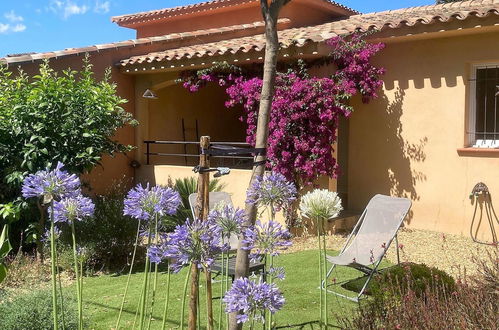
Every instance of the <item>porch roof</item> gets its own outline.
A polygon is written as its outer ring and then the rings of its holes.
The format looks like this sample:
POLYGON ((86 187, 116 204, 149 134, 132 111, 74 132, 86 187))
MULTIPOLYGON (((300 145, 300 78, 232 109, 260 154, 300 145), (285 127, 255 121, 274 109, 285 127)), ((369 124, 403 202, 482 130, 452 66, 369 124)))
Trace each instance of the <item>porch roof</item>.
MULTIPOLYGON (((457 20, 463 21, 471 17, 483 18, 499 14, 499 0, 483 0, 477 1, 456 2, 445 4, 406 8, 381 12, 356 15, 343 19, 315 26, 286 29, 278 32, 281 49, 292 47, 302 47, 311 42, 315 43, 322 42, 332 37, 358 31, 364 32, 374 30, 380 31, 405 27, 415 27, 419 25, 430 25, 438 22, 445 23, 457 20)), ((265 38, 263 34, 249 36, 194 45, 150 53, 145 55, 134 56, 120 61, 118 65, 122 67, 144 64, 151 64, 169 61, 208 57, 241 53, 247 53, 251 51, 261 52, 265 46, 265 38)))

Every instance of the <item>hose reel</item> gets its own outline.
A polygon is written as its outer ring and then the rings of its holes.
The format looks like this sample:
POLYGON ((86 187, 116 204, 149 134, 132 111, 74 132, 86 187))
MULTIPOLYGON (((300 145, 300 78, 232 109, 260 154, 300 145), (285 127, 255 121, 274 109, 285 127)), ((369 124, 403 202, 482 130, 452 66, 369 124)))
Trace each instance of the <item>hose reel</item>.
POLYGON ((499 223, 497 215, 492 204, 491 195, 489 189, 485 183, 479 181, 473 188, 469 196, 471 202, 475 204, 473 216, 470 227, 470 235, 473 241, 477 243, 491 245, 497 245, 498 243, 497 234, 495 228, 496 223, 499 223), (490 227, 492 238, 492 242, 486 242, 478 240, 478 233, 481 226, 483 217, 484 209, 487 217, 487 222, 490 227), (480 208, 480 216, 477 223, 477 212, 479 206, 480 208))

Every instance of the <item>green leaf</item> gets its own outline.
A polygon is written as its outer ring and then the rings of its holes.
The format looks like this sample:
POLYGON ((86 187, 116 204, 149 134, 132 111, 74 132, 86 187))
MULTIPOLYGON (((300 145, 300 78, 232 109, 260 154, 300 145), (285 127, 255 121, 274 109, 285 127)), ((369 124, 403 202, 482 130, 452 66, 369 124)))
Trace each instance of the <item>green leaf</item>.
POLYGON ((1 284, 6 277, 7 275, 7 268, 5 264, 1 263, 0 264, 0 282, 1 284))
POLYGON ((9 226, 5 225, 0 236, 0 260, 6 257, 8 254, 12 249, 12 247, 8 239, 8 227, 9 226))

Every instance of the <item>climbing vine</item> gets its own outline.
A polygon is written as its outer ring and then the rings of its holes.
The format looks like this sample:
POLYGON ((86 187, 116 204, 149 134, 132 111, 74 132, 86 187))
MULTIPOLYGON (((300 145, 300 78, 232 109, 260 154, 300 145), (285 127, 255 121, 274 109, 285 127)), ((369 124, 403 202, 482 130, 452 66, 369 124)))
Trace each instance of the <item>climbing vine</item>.
MULTIPOLYGON (((287 68, 281 63, 277 77, 269 128, 268 165, 273 171, 281 173, 299 187, 311 184, 319 177, 324 175, 336 178, 339 173, 339 167, 333 155, 333 145, 337 139, 336 134, 340 117, 349 117, 354 108, 347 101, 353 96, 359 93, 365 103, 377 97, 377 91, 382 85, 381 77, 386 70, 372 65, 370 59, 384 48, 384 44, 366 42, 364 34, 356 33, 346 37, 334 37, 325 43, 331 47, 331 53, 322 59, 307 63, 301 60, 287 68), (334 64, 337 69, 331 76, 322 78, 309 76, 309 69, 314 66, 334 64)), ((180 79, 187 90, 195 92, 208 83, 216 83, 225 88, 228 99, 225 104, 228 109, 240 103, 245 111, 239 119, 247 124, 246 133, 248 143, 254 145, 260 96, 262 84, 261 73, 256 66, 241 68, 222 62, 204 70, 184 72, 180 79)))

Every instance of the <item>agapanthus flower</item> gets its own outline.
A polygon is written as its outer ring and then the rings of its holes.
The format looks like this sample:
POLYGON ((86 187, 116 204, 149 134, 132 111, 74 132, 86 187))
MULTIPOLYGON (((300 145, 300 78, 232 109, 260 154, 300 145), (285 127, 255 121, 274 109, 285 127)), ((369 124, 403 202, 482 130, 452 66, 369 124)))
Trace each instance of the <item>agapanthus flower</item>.
POLYGON ((252 281, 247 278, 239 278, 234 281, 230 290, 226 294, 222 301, 227 305, 225 311, 228 313, 238 313, 237 318, 237 323, 244 323, 248 321, 257 320, 264 321, 263 314, 267 310, 273 314, 280 310, 283 306, 285 302, 283 295, 275 284, 270 284, 260 281, 257 283, 252 281))
MULTIPOLYGON (((43 242, 50 242, 50 240, 51 234, 50 229, 47 228, 42 235, 40 240, 43 242)), ((62 235, 62 231, 57 225, 55 226, 54 227, 54 233, 55 239, 57 239, 62 235)))
POLYGON ((213 263, 216 257, 220 254, 222 250, 227 248, 222 241, 221 229, 213 220, 196 220, 192 221, 188 219, 183 225, 178 225, 175 229, 169 236, 169 242, 165 256, 173 260, 171 267, 174 272, 178 272, 185 266, 191 264, 195 264, 200 268, 206 267, 209 269, 213 263))
POLYGON ((306 194, 301 198, 300 207, 301 214, 314 220, 321 221, 327 220, 336 217, 340 213, 343 208, 341 204, 341 200, 336 192, 332 192, 325 189, 316 189, 306 194))
POLYGON ((284 207, 288 206, 296 199, 297 191, 295 185, 287 180, 281 173, 271 173, 267 175, 258 177, 247 192, 247 198, 246 202, 254 204, 258 206, 272 207, 274 212, 278 212, 284 207))
POLYGON ((272 267, 268 270, 267 274, 271 276, 271 277, 275 279, 284 280, 285 278, 285 271, 284 267, 272 267))
POLYGON ((34 174, 30 174, 24 179, 22 187, 22 194, 24 198, 37 197, 44 197, 44 202, 49 203, 54 199, 58 200, 67 197, 75 196, 80 194, 80 179, 74 174, 70 174, 66 171, 63 170, 64 165, 60 162, 58 162, 54 170, 50 170, 48 169, 39 171, 34 174))
POLYGON ((158 264, 160 263, 167 258, 167 254, 169 242, 168 235, 159 235, 159 241, 153 244, 152 244, 148 247, 147 254, 148 255, 151 262, 158 264))
POLYGON ((130 190, 124 202, 124 214, 140 220, 151 220, 158 216, 171 215, 175 214, 181 202, 181 199, 179 193, 170 188, 157 186, 150 188, 149 184, 144 188, 140 183, 136 187, 130 190))
POLYGON ((292 245, 291 240, 291 235, 288 230, 282 227, 278 222, 270 221, 266 223, 262 223, 261 221, 257 221, 254 227, 247 228, 244 232, 244 237, 243 242, 246 246, 243 249, 251 250, 250 257, 253 260, 257 260, 260 255, 268 254, 274 256, 279 255, 281 251, 285 250, 292 245))
POLYGON ((216 223, 220 227, 222 234, 225 238, 229 237, 233 234, 240 234, 241 230, 244 220, 245 214, 244 210, 239 208, 235 208, 230 205, 217 205, 208 215, 208 219, 216 223))
POLYGON ((75 221, 82 221, 84 218, 92 216, 94 212, 95 206, 91 199, 80 194, 75 197, 66 197, 59 201, 54 201, 53 212, 53 218, 55 223, 61 222, 71 223, 75 221))

